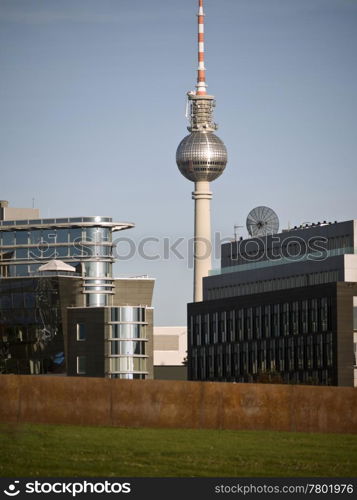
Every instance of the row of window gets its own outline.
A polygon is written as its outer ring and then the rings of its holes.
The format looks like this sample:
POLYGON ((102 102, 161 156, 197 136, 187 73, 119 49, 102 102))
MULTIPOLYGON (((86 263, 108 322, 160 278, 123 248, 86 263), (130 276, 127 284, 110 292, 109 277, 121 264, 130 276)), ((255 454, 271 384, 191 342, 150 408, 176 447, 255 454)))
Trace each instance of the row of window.
MULTIPOLYGON (((227 164, 223 161, 206 161, 208 160, 196 161, 188 160, 180 163, 186 167, 190 167, 193 165, 204 165, 208 167, 209 169, 210 165, 219 165, 224 166, 227 164)), ((199 168, 194 168, 195 171, 200 170, 206 170, 206 168, 201 169, 199 168)), ((209 170, 213 170, 215 169, 211 169, 209 170)))
POLYGON ((111 322, 145 322, 145 314, 146 310, 142 307, 123 306, 119 307, 111 307, 111 322))
MULTIPOLYGON (((144 342, 137 341, 136 339, 145 340, 146 338, 146 330, 145 325, 139 324, 109 324, 109 336, 108 340, 110 345, 109 351, 113 354, 127 354, 127 352, 116 352, 117 350, 124 351, 128 350, 131 352, 135 353, 136 349, 145 350, 144 342), (118 342, 117 339, 124 339, 118 342), (135 341, 131 341, 131 339, 135 339, 135 341)), ((85 323, 76 323, 76 337, 77 341, 84 341, 88 340, 87 335, 87 327, 85 323)), ((145 354, 145 352, 136 352, 136 354, 145 354)))
POLYGON ((193 315, 190 319, 189 330, 190 345, 208 345, 234 341, 238 341, 314 333, 332 330, 331 305, 331 298, 321 298, 280 304, 242 308, 235 310, 193 315))
POLYGON ((94 242, 110 242, 112 238, 112 234, 110 228, 94 227, 89 228, 74 228, 52 229, 21 230, 11 231, 0 231, 0 246, 24 245, 31 244, 46 244, 63 243, 83 241, 94 242))
POLYGON ((121 357, 110 357, 106 359, 106 372, 110 373, 131 372, 140 372, 147 373, 147 357, 141 357, 123 356, 121 357))
MULTIPOLYGON (((6 343, 13 344, 26 343, 24 344, 35 343, 41 340, 45 341, 48 340, 51 333, 47 327, 46 329, 41 325, 32 324, 28 326, 24 325, 18 326, 5 326, 0 323, 0 341, 6 343)), ((61 327, 61 316, 58 310, 51 311, 51 323, 55 322, 56 324, 54 328, 56 332, 56 341, 62 340, 62 335, 57 334, 61 327)), ((36 319, 40 322, 40 313, 36 319)), ((14 317, 14 320, 19 318, 14 317)))
POLYGON ((263 373, 310 371, 316 369, 332 369, 334 364, 333 352, 334 353, 332 333, 313 335, 303 337, 274 339, 239 343, 227 343, 222 345, 193 347, 190 354, 190 378, 196 380, 238 380, 243 377, 254 376, 263 373))
POLYGON ((121 356, 125 355, 127 356, 142 355, 146 355, 146 341, 127 341, 129 340, 121 341, 116 341, 112 340, 107 342, 107 347, 106 351, 109 356, 121 356))
POLYGON ((94 216, 96 217, 65 217, 50 219, 52 218, 40 219, 35 219, 13 220, 8 220, 0 221, 0 226, 11 226, 36 225, 61 224, 72 223, 85 222, 83 223, 94 222, 100 223, 107 222, 112 222, 112 218, 108 217, 94 216))
POLYGON ((18 260, 48 259, 79 256, 87 257, 94 256, 112 257, 113 250, 112 246, 94 245, 90 246, 82 243, 73 243, 66 246, 49 246, 47 245, 42 248, 41 247, 19 248, 11 248, 7 249, 1 253, 0 258, 1 261, 18 260))
MULTIPOLYGON (((112 263, 108 262, 92 261, 88 262, 68 261, 71 266, 76 268, 76 272, 81 274, 83 269, 85 276, 92 277, 112 277, 112 263)), ((39 261, 35 264, 1 264, 0 260, 0 277, 23 277, 36 275, 40 266, 44 263, 39 261)), ((45 257, 45 262, 49 261, 49 257, 45 257)), ((110 258, 112 257, 102 255, 103 258, 110 258)), ((74 255, 71 257, 81 257, 78 255, 74 255)))
POLYGON ((245 283, 220 287, 208 288, 207 293, 207 300, 217 299, 237 296, 261 293, 285 289, 302 287, 339 281, 339 274, 337 270, 330 271, 292 276, 285 278, 278 278, 270 280, 258 281, 250 283, 245 283))
MULTIPOLYGON (((147 359, 144 357, 124 357, 112 358, 106 358, 106 373, 110 378, 144 378, 147 373, 147 359), (144 375, 141 377, 134 377, 134 375, 140 375, 144 375), (114 375, 124 375, 119 377, 115 377, 114 375)), ((86 375, 88 367, 87 364, 87 357, 83 355, 76 357, 76 371, 78 375, 86 375)))
MULTIPOLYGON (((273 249, 270 245, 267 249, 266 239, 246 240, 240 240, 232 242, 229 246, 225 246, 223 260, 223 266, 233 266, 238 264, 242 264, 253 261, 272 260, 282 257, 287 257, 306 256, 317 251, 347 249, 353 248, 353 239, 351 235, 338 236, 334 237, 316 236, 306 241, 298 236, 291 235, 287 237, 283 236, 274 236, 279 241, 273 241, 273 249)), ((339 254, 333 252, 329 255, 339 254)))
MULTIPOLYGON (((0 359, 0 364, 1 372, 5 374, 29 374, 33 375, 46 374, 64 374, 64 370, 65 370, 63 353, 59 353, 62 354, 61 359, 61 363, 54 363, 53 359, 49 358, 40 359, 16 358, 0 359)), ((52 356, 52 358, 56 358, 56 356, 52 356)))

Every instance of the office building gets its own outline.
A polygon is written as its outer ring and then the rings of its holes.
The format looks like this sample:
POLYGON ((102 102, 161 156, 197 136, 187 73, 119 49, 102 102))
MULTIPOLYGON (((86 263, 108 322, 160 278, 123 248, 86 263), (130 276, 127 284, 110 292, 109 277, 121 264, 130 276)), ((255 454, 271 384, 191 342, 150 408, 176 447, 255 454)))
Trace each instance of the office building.
POLYGON ((320 223, 305 225, 277 234, 234 241, 222 245, 220 270, 211 272, 209 277, 203 278, 203 302, 188 304, 188 360, 189 380, 202 380, 253 382, 263 381, 293 383, 353 386, 356 379, 357 303, 357 220, 336 223, 320 223))
POLYGON ((154 281, 145 276, 117 279, 113 275, 116 245, 113 236, 116 232, 132 228, 135 224, 114 222, 111 217, 99 217, 40 218, 36 209, 10 209, 7 201, 1 204, 0 237, 0 369, 2 373, 22 373, 41 374, 52 373, 87 376, 104 376, 112 378, 153 378, 152 341, 153 313, 151 304, 154 281), (89 324, 94 316, 96 327, 89 324))

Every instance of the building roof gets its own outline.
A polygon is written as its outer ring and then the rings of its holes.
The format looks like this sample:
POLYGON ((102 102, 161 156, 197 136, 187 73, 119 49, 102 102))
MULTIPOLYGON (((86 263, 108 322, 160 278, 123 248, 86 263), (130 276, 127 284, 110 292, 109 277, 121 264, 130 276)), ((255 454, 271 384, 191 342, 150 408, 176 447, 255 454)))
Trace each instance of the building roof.
POLYGON ((18 220, 0 220, 0 230, 3 231, 24 230, 50 228, 74 228, 97 227, 106 227, 110 228, 112 232, 133 228, 136 224, 129 222, 113 222, 112 217, 93 216, 91 217, 73 217, 49 219, 36 219, 28 220, 30 219, 18 220))
POLYGON ((65 271, 66 272, 75 272, 76 270, 74 267, 67 264, 60 260, 53 259, 47 263, 39 267, 39 271, 42 272, 54 271, 61 272, 65 271))

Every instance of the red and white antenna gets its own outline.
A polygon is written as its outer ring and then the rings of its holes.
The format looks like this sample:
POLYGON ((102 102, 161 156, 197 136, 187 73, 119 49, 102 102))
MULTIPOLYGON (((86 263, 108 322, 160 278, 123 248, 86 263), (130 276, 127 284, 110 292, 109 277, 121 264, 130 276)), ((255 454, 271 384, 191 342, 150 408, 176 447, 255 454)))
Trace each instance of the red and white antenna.
POLYGON ((207 85, 206 84, 205 72, 204 57, 204 17, 205 15, 203 9, 203 0, 199 0, 198 23, 198 63, 197 78, 197 82, 196 89, 197 87, 196 95, 207 95, 206 89, 207 85))

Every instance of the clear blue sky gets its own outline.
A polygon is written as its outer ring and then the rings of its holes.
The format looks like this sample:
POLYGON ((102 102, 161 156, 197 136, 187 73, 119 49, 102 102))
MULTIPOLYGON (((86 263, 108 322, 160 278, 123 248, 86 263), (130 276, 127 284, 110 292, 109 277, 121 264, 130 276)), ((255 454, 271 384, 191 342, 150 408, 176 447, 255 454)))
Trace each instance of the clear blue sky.
MULTIPOLYGON (((33 197, 43 216, 108 215, 120 221, 134 221, 137 228, 117 235, 130 237, 137 244, 145 237, 155 237, 161 241, 145 248, 160 255, 160 260, 146 260, 138 256, 116 265, 116 274, 148 274, 156 278, 155 304, 157 324, 185 324, 186 306, 192 295, 192 272, 185 261, 172 256, 165 260, 163 238, 191 237, 193 229, 192 184, 179 174, 175 161, 176 146, 186 133, 185 92, 195 87, 197 0, 0 0, 0 125, 1 199, 9 199, 12 206, 31 206, 33 197)), ((223 176, 213 183, 212 221, 214 230, 226 237, 233 235, 233 224, 244 224, 248 211, 260 204, 271 206, 278 214, 283 227, 305 221, 357 219, 356 188, 357 122, 357 0, 206 0, 206 58, 208 89, 217 98, 216 119, 220 126, 217 134, 225 141, 229 154, 229 163, 223 176)))

